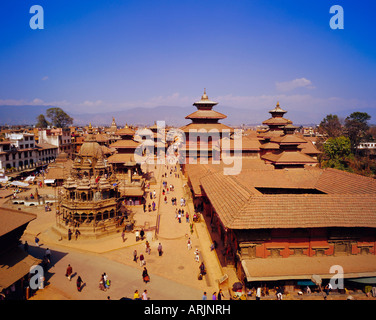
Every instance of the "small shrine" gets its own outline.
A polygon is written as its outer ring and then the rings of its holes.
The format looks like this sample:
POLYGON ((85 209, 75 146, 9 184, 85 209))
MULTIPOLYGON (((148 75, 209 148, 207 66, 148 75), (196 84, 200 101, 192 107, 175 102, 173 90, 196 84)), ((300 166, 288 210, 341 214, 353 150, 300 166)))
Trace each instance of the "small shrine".
POLYGON ((70 175, 64 182, 59 192, 59 207, 56 214, 57 218, 57 224, 55 230, 64 237, 68 237, 69 232, 74 233, 78 230, 80 237, 89 238, 96 238, 120 231, 126 225, 131 223, 131 215, 125 206, 124 199, 120 197, 119 187, 119 183, 115 175, 112 170, 112 166, 108 164, 104 157, 102 147, 97 143, 90 125, 88 134, 74 161, 70 175))

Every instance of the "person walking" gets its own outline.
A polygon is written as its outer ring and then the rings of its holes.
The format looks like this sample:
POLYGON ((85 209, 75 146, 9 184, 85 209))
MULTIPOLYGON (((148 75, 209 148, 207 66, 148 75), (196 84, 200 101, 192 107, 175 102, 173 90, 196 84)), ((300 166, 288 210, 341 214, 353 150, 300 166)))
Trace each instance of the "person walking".
POLYGON ((261 287, 258 287, 256 291, 256 300, 260 300, 261 298, 261 287))
POLYGON ((199 262, 199 252, 197 248, 194 253, 195 255, 195 261, 198 262, 199 262))
POLYGON ((147 240, 145 244, 146 248, 146 254, 147 252, 150 256, 151 251, 150 244, 147 240))
POLYGON ((104 282, 104 278, 102 274, 100 280, 99 285, 99 289, 103 291, 106 291, 106 288, 104 282))
POLYGON ((160 256, 162 256, 163 250, 162 252, 162 247, 161 243, 159 243, 158 248, 159 257, 160 256))
POLYGON ((70 241, 71 240, 72 232, 70 228, 68 231, 68 240, 70 241))
POLYGON ((103 273, 103 278, 104 286, 107 290, 109 287, 109 281, 108 277, 106 273, 103 273))
POLYGON ((145 266, 142 273, 143 282, 144 281, 146 283, 150 282, 150 278, 148 274, 148 272, 145 266))
POLYGON ((192 249, 192 244, 190 238, 188 238, 187 244, 188 250, 192 249))
POLYGON ((35 239, 35 243, 38 248, 40 246, 39 243, 40 240, 39 239, 37 236, 36 234, 35 239))
POLYGON ((75 240, 77 240, 79 235, 81 235, 80 231, 77 229, 75 231, 75 240))
POLYGON ((139 258, 140 260, 140 266, 142 266, 146 263, 144 258, 143 254, 140 254, 139 258))
POLYGON ((81 292, 82 288, 83 281, 79 275, 76 282, 76 284, 78 292, 81 292))
POLYGON ((224 296, 222 292, 222 289, 220 289, 217 296, 217 300, 223 300, 221 299, 225 297, 224 296))
POLYGON ((51 261, 51 252, 49 248, 47 248, 45 253, 46 259, 47 257, 49 264, 51 261))
POLYGON ((133 261, 137 262, 137 252, 135 249, 133 252, 133 258, 134 256, 133 261))
POLYGON ((70 264, 68 264, 68 266, 66 270, 66 277, 67 277, 69 281, 71 281, 71 277, 73 272, 73 270, 70 264))
POLYGON ((212 300, 217 300, 217 294, 215 291, 212 296, 212 300))
POLYGON ((142 300, 148 300, 147 292, 146 288, 142 294, 142 300))
POLYGON ((207 300, 207 294, 205 291, 202 297, 202 300, 207 300))

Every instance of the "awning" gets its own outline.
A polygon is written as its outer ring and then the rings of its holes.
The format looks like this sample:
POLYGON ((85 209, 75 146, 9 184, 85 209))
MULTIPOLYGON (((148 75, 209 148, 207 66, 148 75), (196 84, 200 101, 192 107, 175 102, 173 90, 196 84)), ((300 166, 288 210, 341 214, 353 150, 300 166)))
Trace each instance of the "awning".
POLYGON ((349 279, 345 279, 348 281, 357 282, 355 283, 370 284, 376 284, 376 277, 370 277, 366 278, 361 278, 349 279))
POLYGON ((36 176, 28 176, 24 181, 28 182, 29 180, 30 182, 34 181, 35 177, 36 176))
POLYGON ((55 179, 45 179, 44 182, 46 184, 50 184, 55 183, 55 179))
POLYGON ((28 187, 29 185, 30 184, 18 181, 13 181, 15 182, 11 182, 10 185, 21 187, 28 187))
POLYGON ((316 284, 311 281, 307 280, 305 281, 299 281, 298 280, 297 285, 302 286, 316 286, 316 284))
POLYGON ((347 256, 299 257, 277 258, 266 258, 244 259, 241 262, 247 281, 267 281, 294 280, 305 281, 310 280, 312 275, 318 275, 323 279, 328 279, 332 278, 336 271, 330 271, 332 266, 341 266, 343 270, 343 278, 348 279, 369 278, 376 277, 376 255, 351 255, 347 256))

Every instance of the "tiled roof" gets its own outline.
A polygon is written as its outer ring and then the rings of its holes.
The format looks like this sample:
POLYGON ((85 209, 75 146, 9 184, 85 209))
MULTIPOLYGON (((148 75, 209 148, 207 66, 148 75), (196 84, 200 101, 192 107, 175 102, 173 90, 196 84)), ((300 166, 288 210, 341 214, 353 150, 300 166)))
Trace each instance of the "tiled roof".
POLYGON ((37 218, 36 214, 32 214, 27 212, 10 209, 4 208, 0 208, 0 236, 2 236, 23 225, 24 225, 37 218))
POLYGON ((202 188, 210 201, 225 227, 235 229, 284 228, 329 227, 376 227, 376 180, 331 169, 323 170, 302 170, 245 170, 238 176, 227 176, 220 172, 209 174, 200 179, 202 188), (278 193, 278 188, 316 189, 327 194, 262 194, 256 188, 260 187, 267 188, 276 188, 276 193, 278 193))
POLYGON ((292 145, 299 144, 303 144, 307 143, 307 141, 293 134, 287 134, 285 135, 271 138, 270 142, 275 142, 280 144, 283 145, 287 145, 294 144, 292 145))
POLYGON ((111 144, 110 145, 111 148, 132 148, 136 149, 139 145, 140 147, 140 143, 133 140, 119 140, 111 144))
POLYGON ((291 123, 291 120, 283 118, 284 117, 272 117, 262 122, 262 124, 267 125, 285 125, 291 123))
POLYGON ((132 129, 128 127, 123 127, 125 128, 119 129, 114 133, 117 135, 129 135, 133 136, 135 133, 136 132, 132 129))
MULTIPOLYGON (((241 145, 241 150, 253 150, 257 151, 260 150, 261 145, 260 140, 254 137, 242 136, 241 145)), ((237 146, 238 142, 233 139, 223 138, 221 141, 221 146, 223 150, 238 150, 237 146)))
POLYGON ((252 197, 238 212, 236 218, 230 223, 230 227, 235 229, 285 228, 343 227, 371 227, 376 228, 376 199, 375 195, 356 195, 349 197, 337 194, 325 195, 321 194, 297 195, 288 194, 290 195, 265 195, 252 197))
POLYGON ((115 163, 136 164, 135 158, 133 153, 130 153, 122 154, 119 153, 117 154, 112 155, 107 159, 108 163, 115 163))
POLYGON ((185 117, 185 119, 223 119, 227 118, 227 116, 223 114, 213 110, 198 110, 185 117))
POLYGON ((189 130, 198 130, 203 129, 208 131, 209 133, 209 130, 214 129, 218 130, 220 132, 226 129, 230 131, 228 132, 232 132, 235 130, 234 129, 228 126, 221 123, 192 123, 179 128, 183 131, 187 133, 189 133, 189 130))
POLYGON ((322 152, 318 150, 314 144, 313 144, 311 140, 307 140, 307 143, 303 143, 299 145, 299 149, 300 148, 302 153, 310 155, 317 155, 322 153, 322 152))
POLYGON ((326 168, 328 169, 322 170, 322 174, 314 187, 319 190, 326 193, 345 194, 365 194, 363 193, 376 194, 376 180, 371 178, 331 168, 326 168))
POLYGON ((284 152, 276 153, 268 153, 262 156, 262 159, 270 161, 275 164, 300 164, 317 163, 317 160, 316 160, 309 156, 303 153, 295 151, 282 151, 284 152))

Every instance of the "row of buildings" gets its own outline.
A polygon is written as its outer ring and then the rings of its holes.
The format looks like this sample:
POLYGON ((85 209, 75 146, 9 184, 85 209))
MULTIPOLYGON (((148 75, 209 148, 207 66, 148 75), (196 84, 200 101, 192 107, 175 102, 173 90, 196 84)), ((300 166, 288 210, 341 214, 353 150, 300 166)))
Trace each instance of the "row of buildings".
MULTIPOLYGON (((71 139, 67 146, 67 139, 62 138, 62 143, 55 161, 49 164, 48 177, 55 180, 61 188, 62 199, 59 203, 56 230, 65 236, 70 227, 79 224, 83 235, 98 238, 116 230, 118 219, 128 219, 127 207, 131 205, 141 205, 144 200, 144 184, 145 174, 136 158, 137 154, 151 160, 163 159, 172 147, 175 158, 187 180, 194 206, 204 217, 212 236, 217 242, 219 255, 223 264, 236 267, 239 278, 248 283, 280 284, 291 289, 303 283, 309 285, 313 274, 327 281, 334 275, 330 271, 333 266, 341 266, 344 272, 343 277, 354 282, 376 283, 376 180, 332 169, 322 169, 318 167, 317 156, 321 153, 315 148, 314 139, 296 132, 297 127, 284 115, 288 112, 278 104, 269 111, 270 115, 263 123, 267 130, 259 131, 240 131, 219 122, 227 117, 213 109, 217 102, 211 101, 205 91, 201 99, 193 104, 198 109, 185 118, 192 122, 169 134, 166 129, 156 126, 137 131, 127 125, 119 130, 114 119, 111 126, 98 132, 90 126, 81 131, 71 129, 67 136, 71 139), (229 159, 237 160, 241 165, 235 168, 229 159)), ((38 134, 38 144, 51 142, 45 140, 48 135, 46 130, 46 135, 38 134)))
MULTIPOLYGON (((284 286, 289 290, 301 285, 313 285, 311 280, 313 275, 319 276, 327 283, 334 275, 332 267, 339 266, 347 285, 358 283, 376 285, 376 181, 370 178, 333 169, 322 169, 318 167, 317 157, 319 153, 311 139, 296 133, 296 128, 289 119, 285 118, 286 111, 278 104, 268 112, 272 115, 262 123, 269 128, 257 133, 246 132, 242 137, 241 154, 241 170, 236 169, 228 168, 227 174, 224 169, 229 166, 225 161, 191 164, 187 162, 183 167, 193 198, 195 208, 202 212, 212 236, 218 243, 222 264, 236 267, 239 278, 247 283, 284 286), (236 170, 236 175, 230 172, 236 170)), ((222 127, 217 120, 225 118, 211 109, 215 104, 204 94, 201 100, 195 104, 199 108, 195 115, 200 117, 200 121, 208 130, 222 127)), ((234 137, 230 135, 227 139, 234 140, 228 149, 219 148, 223 159, 230 154, 235 156, 237 150, 234 137)), ((195 120, 186 127, 196 125, 195 120)), ((223 140, 215 145, 221 147, 223 140)))

